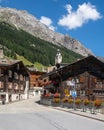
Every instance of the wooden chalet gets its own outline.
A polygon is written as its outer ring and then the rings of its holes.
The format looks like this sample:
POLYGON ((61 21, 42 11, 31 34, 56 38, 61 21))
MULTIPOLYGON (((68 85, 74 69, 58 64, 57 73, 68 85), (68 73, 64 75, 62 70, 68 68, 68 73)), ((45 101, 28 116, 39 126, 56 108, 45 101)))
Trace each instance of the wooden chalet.
MULTIPOLYGON (((22 62, 22 61, 15 60, 11 60, 0 55, 1 56, 0 59, 0 102, 2 103, 6 103, 22 99, 27 99, 28 97, 29 81, 29 75, 23 63, 22 62)), ((1 55, 1 51, 0 53, 1 55)))
POLYGON ((44 72, 38 71, 37 69, 32 66, 31 67, 29 66, 28 65, 27 69, 29 73, 30 81, 30 91, 29 89, 30 93, 31 93, 35 95, 40 95, 42 90, 42 86, 43 86, 41 81, 37 79, 39 79, 39 77, 40 77, 44 74, 46 73, 44 72))
POLYGON ((104 60, 98 58, 94 56, 91 55, 87 57, 70 64, 64 66, 57 69, 52 72, 46 74, 41 77, 43 79, 45 79, 47 76, 49 80, 50 81, 52 82, 44 86, 50 92, 60 92, 62 97, 66 94, 69 94, 70 96, 70 93, 73 89, 73 85, 71 85, 71 84, 74 79, 75 83, 75 87, 74 85, 76 92, 77 90, 77 97, 82 99, 87 98, 90 100, 100 99, 104 100, 104 60))

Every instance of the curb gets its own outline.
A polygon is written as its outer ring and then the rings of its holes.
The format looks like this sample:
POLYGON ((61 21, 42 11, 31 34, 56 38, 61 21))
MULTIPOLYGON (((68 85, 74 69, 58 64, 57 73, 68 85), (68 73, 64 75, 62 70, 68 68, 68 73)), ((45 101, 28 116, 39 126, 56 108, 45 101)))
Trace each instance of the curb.
POLYGON ((74 114, 88 118, 93 119, 99 121, 104 122, 104 120, 102 119, 100 119, 88 116, 81 114, 73 112, 72 113, 69 109, 69 111, 67 110, 63 110, 59 108, 55 108, 51 107, 54 109, 59 110, 70 113, 74 114))
POLYGON ((50 108, 62 111, 69 113, 75 114, 80 116, 92 119, 99 121, 104 122, 104 119, 101 119, 89 116, 77 113, 70 111, 71 110, 66 110, 54 107, 46 105, 40 103, 40 105, 42 105, 46 107, 50 107, 50 108))

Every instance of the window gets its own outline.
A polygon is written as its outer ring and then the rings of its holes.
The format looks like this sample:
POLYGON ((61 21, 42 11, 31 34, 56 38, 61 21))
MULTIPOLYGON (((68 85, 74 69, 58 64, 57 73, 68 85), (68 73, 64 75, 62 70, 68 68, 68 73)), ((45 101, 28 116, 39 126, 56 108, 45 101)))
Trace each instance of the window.
POLYGON ((21 69, 20 68, 19 64, 17 64, 17 70, 21 69))
POLYGON ((9 70, 9 78, 12 78, 12 72, 13 71, 9 70))
POLYGON ((15 71, 14 76, 15 77, 13 78, 18 79, 18 75, 15 71))
POLYGON ((12 89, 12 83, 10 81, 8 84, 8 88, 11 89, 12 89))
POLYGON ((14 83, 14 89, 17 90, 18 90, 18 84, 16 83, 14 83))
POLYGON ((0 67, 0 75, 4 74, 3 73, 3 71, 0 67))
POLYGON ((24 81, 23 80, 23 76, 21 75, 20 75, 20 80, 24 81))
POLYGON ((22 85, 21 84, 20 90, 23 91, 24 90, 24 86, 22 85))
POLYGON ((96 87, 96 88, 101 89, 102 87, 102 82, 97 82, 96 87))
POLYGON ((85 90, 80 90, 80 94, 81 96, 85 96, 85 90))
POLYGON ((4 87, 4 83, 0 81, 0 89, 4 87))

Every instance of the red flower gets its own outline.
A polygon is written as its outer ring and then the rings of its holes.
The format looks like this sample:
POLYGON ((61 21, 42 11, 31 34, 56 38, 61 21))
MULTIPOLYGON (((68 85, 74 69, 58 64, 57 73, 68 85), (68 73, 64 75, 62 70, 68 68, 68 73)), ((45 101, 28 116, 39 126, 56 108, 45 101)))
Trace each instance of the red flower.
POLYGON ((60 93, 55 93, 54 96, 55 98, 59 98, 60 97, 60 93))

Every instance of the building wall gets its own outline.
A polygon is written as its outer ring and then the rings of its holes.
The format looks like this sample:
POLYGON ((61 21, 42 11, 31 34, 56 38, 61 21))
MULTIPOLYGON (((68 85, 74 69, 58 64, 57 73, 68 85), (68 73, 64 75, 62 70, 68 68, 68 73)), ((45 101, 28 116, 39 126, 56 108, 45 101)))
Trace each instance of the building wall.
MULTIPOLYGON (((18 69, 18 63, 16 66, 15 63, 12 67, 6 66, 8 67, 1 67, 0 70, 1 70, 0 72, 3 72, 0 75, 0 98, 1 102, 4 101, 7 103, 10 102, 17 100, 25 99, 29 96, 25 96, 27 95, 27 92, 25 92, 26 88, 26 84, 27 80, 29 83, 29 78, 25 76, 24 76, 23 72, 24 74, 23 69, 22 71, 20 66, 18 69)), ((29 88, 29 84, 28 82, 28 86, 29 88)))
POLYGON ((39 77, 43 76, 41 75, 45 73, 43 72, 31 71, 29 72, 30 76, 30 89, 34 89, 34 87, 41 87, 41 85, 39 81, 39 77))
MULTIPOLYGON (((72 79, 75 79, 75 89, 77 92, 77 97, 82 98, 82 99, 87 98, 91 100, 99 99, 103 99, 104 101, 104 80, 103 80, 91 75, 87 72, 84 73, 75 77, 71 77, 66 81, 72 81, 72 79)), ((68 91, 73 90, 73 86, 69 85, 67 85, 68 91)))

